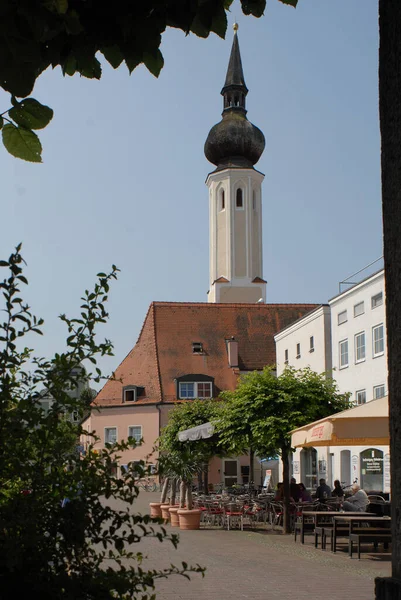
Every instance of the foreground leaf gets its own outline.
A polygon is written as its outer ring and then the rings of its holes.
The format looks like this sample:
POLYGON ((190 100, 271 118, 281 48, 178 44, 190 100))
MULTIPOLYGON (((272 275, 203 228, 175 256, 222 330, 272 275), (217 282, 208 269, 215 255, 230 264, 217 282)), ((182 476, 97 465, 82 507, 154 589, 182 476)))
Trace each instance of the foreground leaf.
POLYGON ((2 130, 2 135, 3 143, 8 152, 14 156, 30 162, 42 162, 41 154, 42 148, 40 141, 36 134, 32 131, 23 127, 17 127, 12 124, 6 124, 2 130))
POLYGON ((145 65, 152 74, 156 77, 158 77, 162 68, 164 64, 164 60, 160 50, 157 49, 156 51, 151 53, 145 52, 143 56, 143 61, 145 65))
POLYGON ((42 104, 33 98, 27 98, 9 110, 9 116, 19 125, 27 129, 41 129, 47 126, 53 117, 53 110, 49 107, 42 104))

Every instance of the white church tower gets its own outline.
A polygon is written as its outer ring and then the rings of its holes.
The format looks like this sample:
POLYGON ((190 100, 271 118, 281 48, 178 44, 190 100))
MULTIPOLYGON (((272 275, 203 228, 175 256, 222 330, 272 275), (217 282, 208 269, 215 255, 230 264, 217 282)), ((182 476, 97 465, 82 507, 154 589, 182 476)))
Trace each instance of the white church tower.
POLYGON ((255 303, 259 301, 266 302, 266 283, 263 278, 262 263, 262 208, 261 185, 265 176, 253 168, 264 151, 265 141, 263 133, 247 120, 245 102, 248 90, 245 84, 237 34, 238 25, 234 25, 234 38, 225 83, 221 93, 224 99, 224 106, 221 121, 211 129, 205 144, 205 156, 217 168, 208 175, 206 183, 209 189, 210 247, 210 284, 207 301, 214 303, 255 303))

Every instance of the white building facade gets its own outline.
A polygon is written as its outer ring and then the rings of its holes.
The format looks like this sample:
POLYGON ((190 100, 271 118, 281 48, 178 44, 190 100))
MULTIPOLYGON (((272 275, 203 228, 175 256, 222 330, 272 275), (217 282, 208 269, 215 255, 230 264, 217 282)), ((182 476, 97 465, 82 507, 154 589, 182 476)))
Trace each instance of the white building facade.
MULTIPOLYGON (((384 270, 381 270, 334 297, 328 303, 297 321, 275 336, 278 376, 288 364, 296 368, 309 367, 319 373, 326 372, 335 379, 341 393, 349 393, 352 401, 357 405, 387 395, 387 366, 384 270), (313 352, 309 352, 313 341, 313 352)), ((341 447, 298 448, 293 456, 293 474, 297 481, 302 482, 309 488, 315 488, 320 478, 324 478, 331 487, 336 478, 348 485, 356 480, 367 491, 390 492, 390 459, 388 446, 372 447, 361 446, 341 447)))
POLYGON ((331 332, 330 309, 329 305, 322 305, 311 312, 304 317, 296 321, 274 336, 276 347, 276 353, 277 375, 281 374, 288 364, 300 370, 307 367, 318 373, 331 373, 332 367, 331 354, 331 332))

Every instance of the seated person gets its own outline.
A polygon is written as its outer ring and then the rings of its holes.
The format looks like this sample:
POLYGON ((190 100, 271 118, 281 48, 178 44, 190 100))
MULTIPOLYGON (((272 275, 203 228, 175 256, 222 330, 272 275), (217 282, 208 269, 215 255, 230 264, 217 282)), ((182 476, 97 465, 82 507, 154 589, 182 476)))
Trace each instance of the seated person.
POLYGON ((280 481, 277 485, 277 489, 274 497, 274 501, 283 501, 284 497, 284 484, 281 482, 280 481))
POLYGON ((365 512, 369 502, 368 496, 364 490, 363 491, 357 483, 352 486, 352 496, 345 501, 344 501, 342 506, 344 511, 365 512))
POLYGON ((331 497, 331 491, 330 487, 326 484, 326 482, 324 478, 319 479, 319 484, 320 484, 317 488, 316 493, 316 497, 319 501, 324 502, 326 499, 331 497))
POLYGON ((339 480, 335 480, 334 483, 334 488, 332 491, 332 496, 334 497, 343 498, 344 496, 344 492, 342 488, 339 480))
POLYGON ((310 494, 307 490, 303 483, 300 483, 298 487, 299 489, 299 500, 303 502, 312 502, 312 499, 310 494))
POLYGON ((291 478, 290 487, 290 495, 292 499, 297 503, 300 497, 300 492, 299 487, 294 477, 291 478))

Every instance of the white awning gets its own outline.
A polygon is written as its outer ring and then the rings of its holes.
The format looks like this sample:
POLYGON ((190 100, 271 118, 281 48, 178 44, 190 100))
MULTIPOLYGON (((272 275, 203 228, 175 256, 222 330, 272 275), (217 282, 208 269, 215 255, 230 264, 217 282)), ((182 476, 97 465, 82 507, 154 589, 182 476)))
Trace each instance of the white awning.
POLYGON ((207 439, 213 436, 214 430, 214 426, 212 423, 208 422, 198 426, 184 430, 178 433, 178 438, 180 442, 187 441, 196 441, 202 439, 207 439))

